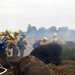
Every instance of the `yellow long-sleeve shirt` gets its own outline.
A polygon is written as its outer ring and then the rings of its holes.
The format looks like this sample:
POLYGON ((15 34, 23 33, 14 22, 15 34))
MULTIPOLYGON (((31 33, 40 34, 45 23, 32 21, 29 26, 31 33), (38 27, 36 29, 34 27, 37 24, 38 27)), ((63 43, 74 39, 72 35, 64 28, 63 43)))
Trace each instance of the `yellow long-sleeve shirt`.
POLYGON ((26 46, 27 44, 27 39, 26 38, 22 38, 24 39, 21 41, 23 41, 26 46))

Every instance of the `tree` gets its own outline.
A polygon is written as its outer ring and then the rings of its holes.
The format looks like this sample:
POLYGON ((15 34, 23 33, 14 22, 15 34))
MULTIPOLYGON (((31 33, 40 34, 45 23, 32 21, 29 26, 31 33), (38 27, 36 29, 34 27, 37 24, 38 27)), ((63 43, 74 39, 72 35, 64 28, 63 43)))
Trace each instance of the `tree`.
POLYGON ((51 27, 47 30, 50 32, 57 32, 57 28, 54 26, 51 27))
POLYGON ((32 34, 37 32, 37 30, 35 26, 31 26, 29 23, 27 33, 32 33, 32 34))
POLYGON ((40 29, 39 27, 38 33, 41 34, 45 34, 47 31, 48 30, 43 27, 41 27, 40 29))
POLYGON ((68 31, 68 27, 59 27, 58 32, 64 32, 68 31))

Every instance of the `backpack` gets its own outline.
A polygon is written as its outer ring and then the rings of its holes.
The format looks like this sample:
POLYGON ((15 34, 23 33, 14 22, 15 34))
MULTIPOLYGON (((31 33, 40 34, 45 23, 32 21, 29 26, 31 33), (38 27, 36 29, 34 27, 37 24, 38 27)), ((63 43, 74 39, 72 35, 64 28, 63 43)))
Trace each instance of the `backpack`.
POLYGON ((33 48, 35 48, 39 46, 39 41, 37 39, 33 45, 33 48))
POLYGON ((6 47, 6 41, 1 39, 0 40, 0 50, 4 50, 6 47))
POLYGON ((21 38, 17 43, 17 46, 20 48, 25 46, 23 41, 22 40, 21 38))

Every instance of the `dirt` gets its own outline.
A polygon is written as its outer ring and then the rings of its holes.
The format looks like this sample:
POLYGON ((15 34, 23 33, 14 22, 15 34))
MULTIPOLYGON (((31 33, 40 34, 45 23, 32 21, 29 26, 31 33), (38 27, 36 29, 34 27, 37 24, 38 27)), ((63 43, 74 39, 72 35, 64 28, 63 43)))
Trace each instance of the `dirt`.
MULTIPOLYGON (((75 75, 75 61, 62 61, 62 63, 58 66, 53 65, 55 64, 49 64, 48 66, 49 70, 53 72, 54 74, 55 75, 75 75)), ((8 69, 8 71, 4 74, 2 75, 13 75, 13 70, 12 69, 8 69)), ((2 70, 1 71, 2 73, 2 70)))
POLYGON ((55 75, 75 75, 75 61, 62 61, 62 63, 58 66, 53 65, 55 64, 48 65, 49 69, 54 72, 55 75))

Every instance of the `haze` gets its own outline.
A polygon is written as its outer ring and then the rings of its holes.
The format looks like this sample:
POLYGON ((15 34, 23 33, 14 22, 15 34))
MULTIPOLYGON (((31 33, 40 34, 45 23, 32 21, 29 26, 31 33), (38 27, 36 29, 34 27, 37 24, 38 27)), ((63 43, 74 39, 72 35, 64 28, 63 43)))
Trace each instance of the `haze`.
POLYGON ((43 27, 48 28, 52 26, 60 27, 65 26, 69 27, 71 29, 75 29, 75 20, 74 22, 75 18, 75 0, 0 0, 0 31, 2 31, 6 29, 10 29, 9 28, 13 30, 19 29, 25 31, 27 30, 28 23, 29 24, 33 25, 31 26, 36 26, 38 28, 43 27))

